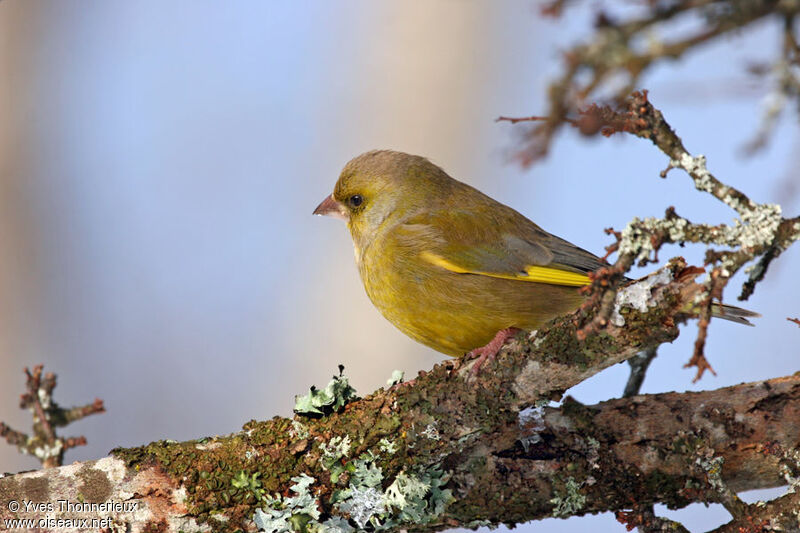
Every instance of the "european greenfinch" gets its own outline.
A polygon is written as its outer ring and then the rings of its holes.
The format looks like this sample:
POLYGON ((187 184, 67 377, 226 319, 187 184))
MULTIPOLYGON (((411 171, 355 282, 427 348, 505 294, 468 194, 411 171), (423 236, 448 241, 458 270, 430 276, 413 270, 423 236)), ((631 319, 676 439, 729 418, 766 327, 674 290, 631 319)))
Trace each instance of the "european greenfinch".
MULTIPOLYGON (((607 264, 597 256, 549 233, 513 209, 498 202, 470 186, 450 177, 446 172, 423 157, 385 150, 364 153, 346 164, 331 194, 313 212, 345 219, 352 237, 357 265, 368 296, 386 318, 408 336, 440 352, 457 357, 469 353, 482 356, 478 364, 494 356, 509 336, 520 330, 533 331, 555 317, 576 310, 585 299, 578 289, 591 283, 587 274, 607 264)), ((740 317, 724 316, 741 322, 740 317)))

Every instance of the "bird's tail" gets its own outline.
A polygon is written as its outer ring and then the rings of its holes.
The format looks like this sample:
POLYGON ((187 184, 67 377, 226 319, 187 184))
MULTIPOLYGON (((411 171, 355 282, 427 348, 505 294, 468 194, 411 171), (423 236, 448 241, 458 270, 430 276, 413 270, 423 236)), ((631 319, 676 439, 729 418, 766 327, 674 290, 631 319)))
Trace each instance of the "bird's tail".
POLYGON ((747 318, 756 318, 761 316, 759 313, 742 308, 725 304, 716 304, 712 304, 712 317, 719 318, 750 326, 755 326, 747 318))

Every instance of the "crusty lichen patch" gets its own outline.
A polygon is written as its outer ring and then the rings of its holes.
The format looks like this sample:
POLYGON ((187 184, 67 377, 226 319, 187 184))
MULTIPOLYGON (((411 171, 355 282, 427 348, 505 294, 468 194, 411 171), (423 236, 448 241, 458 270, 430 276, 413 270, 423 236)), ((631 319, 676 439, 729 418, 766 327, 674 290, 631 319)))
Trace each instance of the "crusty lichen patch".
POLYGON ((13 479, 5 480, 4 484, 0 486, 0 516, 2 516, 2 511, 8 510, 8 503, 13 500, 21 501, 24 500, 40 502, 41 501, 48 501, 50 495, 49 482, 48 478, 44 476, 37 476, 33 477, 25 477, 18 481, 13 479))
POLYGON ((105 502, 109 500, 112 493, 112 485, 106 473, 87 465, 78 471, 77 477, 80 481, 78 488, 79 493, 83 500, 89 502, 105 502))

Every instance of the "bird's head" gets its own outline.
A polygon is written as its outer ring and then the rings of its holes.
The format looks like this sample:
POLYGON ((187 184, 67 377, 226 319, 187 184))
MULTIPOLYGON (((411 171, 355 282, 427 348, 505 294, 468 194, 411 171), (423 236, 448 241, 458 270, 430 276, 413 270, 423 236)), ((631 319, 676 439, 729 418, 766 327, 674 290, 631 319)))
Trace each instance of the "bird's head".
POLYGON ((395 151, 382 150, 367 152, 351 160, 343 169, 332 194, 323 200, 315 210, 314 214, 332 216, 346 221, 357 249, 363 250, 375 237, 383 225, 396 223, 434 204, 447 193, 453 181, 445 172, 425 158, 395 151))

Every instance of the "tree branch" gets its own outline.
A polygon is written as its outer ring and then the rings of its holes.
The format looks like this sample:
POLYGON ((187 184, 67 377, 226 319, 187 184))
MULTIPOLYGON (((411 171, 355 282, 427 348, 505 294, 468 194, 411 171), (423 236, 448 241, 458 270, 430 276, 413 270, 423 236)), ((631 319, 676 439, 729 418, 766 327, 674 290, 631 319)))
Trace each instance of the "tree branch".
POLYGON ((539 518, 632 508, 634 503, 661 502, 678 507, 693 501, 721 501, 723 496, 704 469, 695 466, 699 457, 723 465, 718 478, 732 491, 786 484, 777 457, 762 450, 792 449, 800 438, 795 421, 800 413, 800 376, 700 393, 664 394, 615 400, 589 407, 568 399, 561 408, 535 407, 602 369, 634 356, 641 350, 677 337, 676 323, 685 319, 685 301, 696 296, 691 276, 681 276, 684 265, 678 260, 671 265, 671 280, 651 287, 652 306, 646 313, 624 308, 625 327, 610 326, 578 342, 575 316, 559 320, 534 335, 513 340, 476 380, 469 362, 449 361, 418 377, 414 385, 381 390, 327 417, 250 421, 240 434, 180 443, 160 441, 140 448, 114 450, 112 458, 0 479, 0 517, 110 518, 136 531, 196 531, 204 524, 218 531, 253 530, 254 510, 262 528, 280 523, 297 530, 346 531, 363 529, 436 531, 458 526, 522 522, 539 518), (69 513, 58 509, 56 501, 136 504, 136 509, 69 513), (57 508, 13 513, 10 501, 54 504, 57 508))
MULTIPOLYGON (((625 280, 624 274, 635 261, 641 266, 658 261, 658 250, 666 243, 699 242, 731 248, 720 252, 708 247, 706 251, 706 265, 713 266, 705 283, 705 291, 692 303, 700 318, 694 352, 687 366, 697 366, 696 382, 706 370, 713 370, 703 354, 710 317, 715 316, 715 302, 721 302, 723 290, 732 276, 747 263, 754 262, 748 269, 749 276, 738 299, 746 300, 753 292, 757 283, 763 279, 770 264, 800 237, 800 217, 784 218, 779 204, 757 204, 739 190, 723 183, 708 170, 704 155, 692 156, 659 110, 649 101, 647 91, 636 91, 617 107, 593 105, 579 111, 577 117, 565 120, 583 132, 608 136, 622 131, 650 141, 669 158, 668 167, 660 173, 664 179, 671 168, 681 168, 690 176, 696 189, 708 193, 734 210, 739 217, 732 225, 695 224, 677 214, 673 207, 668 208, 664 218, 633 219, 622 232, 607 229, 618 241, 607 248, 608 253, 619 252, 616 263, 595 273, 592 285, 586 289, 591 294, 584 307, 599 307, 592 321, 579 331, 579 336, 603 328, 611 317, 618 287, 625 280)), ((532 121, 539 117, 526 117, 532 121)))
MULTIPOLYGON (((455 499, 443 512, 414 527, 419 531, 434 531, 459 526, 471 527, 481 524, 513 524, 539 518, 634 508, 621 516, 630 524, 637 525, 636 507, 658 501, 678 508, 693 501, 722 502, 733 491, 784 485, 778 450, 793 450, 800 440, 800 429, 793 423, 800 415, 800 375, 697 393, 669 393, 614 400, 587 407, 568 398, 561 408, 538 408, 520 416, 512 412, 493 432, 451 433, 446 422, 422 427, 401 425, 393 430, 385 425, 386 416, 419 417, 432 409, 463 418, 442 395, 418 397, 412 387, 397 395, 384 391, 348 406, 342 414, 312 421, 289 420, 277 418, 265 423, 250 422, 243 433, 183 443, 157 442, 141 449, 117 450, 114 457, 0 479, 0 518, 106 519, 105 527, 124 525, 134 531, 198 531, 203 522, 217 530, 252 529, 253 493, 232 485, 239 472, 261 472, 262 490, 285 494, 292 478, 306 473, 314 479, 307 490, 323 519, 338 512, 329 497, 348 483, 345 474, 332 483, 332 467, 322 468, 326 446, 334 442, 333 426, 351 436, 352 450, 339 460, 353 463, 369 449, 377 455, 371 468, 380 467, 386 484, 401 472, 424 472, 433 460, 450 475, 448 485, 455 499), (24 501, 55 507, 24 512, 24 501), (379 435, 399 447, 379 450, 379 435), (21 512, 9 512, 10 501, 21 502, 21 512), (714 474, 708 474, 707 464, 722 465, 714 474), (73 503, 72 512, 68 511, 58 500, 73 503), (302 423, 307 434, 295 429, 302 423), (405 407, 391 407, 394 400, 405 407)), ((739 522, 759 523, 766 518, 792 518, 798 494, 763 505, 740 504, 739 522)), ((465 395, 477 392, 452 365, 441 365, 419 381, 458 381, 465 395)), ((734 531, 732 524, 718 531, 734 531)))
MULTIPOLYGON (((636 18, 621 20, 602 5, 596 17, 594 30, 585 42, 573 46, 564 52, 562 74, 550 83, 548 90, 548 110, 543 117, 522 119, 539 121, 526 132, 524 138, 525 145, 517 154, 518 159, 526 166, 546 156, 556 134, 567 120, 568 116, 586 103, 604 97, 619 102, 640 85, 640 80, 652 67, 665 62, 672 62, 706 43, 734 33, 765 19, 772 19, 779 23, 784 36, 783 50, 775 64, 759 69, 774 77, 775 89, 770 93, 762 130, 751 143, 751 150, 764 144, 786 100, 796 99, 800 85, 790 67, 796 64, 797 50, 792 23, 800 8, 797 3, 766 0, 743 2, 728 0, 676 0, 669 2, 653 2, 643 5, 636 18), (686 21, 695 21, 700 25, 683 38, 673 39, 674 35, 685 35, 686 21)), ((559 16, 565 6, 565 0, 555 0, 542 10, 547 14, 559 16)), ((507 119, 515 123, 521 119, 507 119)))
POLYGON ((53 392, 57 383, 55 374, 51 373, 43 374, 43 365, 36 365, 32 372, 25 367, 26 383, 26 392, 20 396, 20 408, 29 410, 33 418, 33 433, 29 435, 15 430, 0 421, 0 437, 6 440, 8 444, 16 446, 20 453, 33 455, 47 468, 62 465, 65 452, 69 449, 87 444, 86 437, 61 437, 56 434, 56 428, 63 427, 92 414, 104 413, 105 409, 102 400, 96 398, 92 404, 65 409, 54 401, 53 392))

